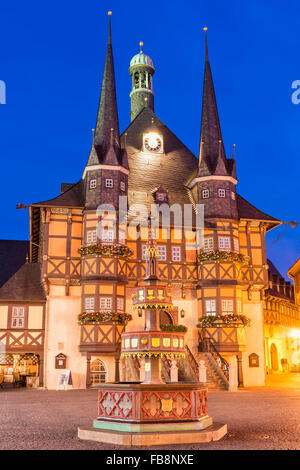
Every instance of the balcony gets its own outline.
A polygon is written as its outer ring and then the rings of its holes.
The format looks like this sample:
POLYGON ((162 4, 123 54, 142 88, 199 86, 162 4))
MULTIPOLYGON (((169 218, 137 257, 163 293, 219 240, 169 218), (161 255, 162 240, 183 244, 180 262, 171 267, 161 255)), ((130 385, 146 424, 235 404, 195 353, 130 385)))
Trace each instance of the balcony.
POLYGON ((125 325, 116 322, 112 322, 92 323, 86 323, 81 326, 81 336, 79 348, 80 352, 110 353, 117 353, 120 349, 121 339, 121 335, 125 329, 125 325))

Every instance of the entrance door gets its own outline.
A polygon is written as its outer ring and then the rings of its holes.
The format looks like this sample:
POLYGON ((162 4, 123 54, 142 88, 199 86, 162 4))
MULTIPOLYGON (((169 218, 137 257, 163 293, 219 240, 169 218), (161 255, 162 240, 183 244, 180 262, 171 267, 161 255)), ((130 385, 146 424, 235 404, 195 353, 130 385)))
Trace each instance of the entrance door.
POLYGON ((273 343, 272 342, 270 350, 271 360, 271 366, 272 370, 277 371, 279 367, 278 366, 278 354, 276 345, 273 343))
POLYGON ((102 360, 98 359, 96 359, 91 362, 90 374, 91 386, 92 387, 93 387, 106 382, 106 377, 107 373, 106 368, 102 360))

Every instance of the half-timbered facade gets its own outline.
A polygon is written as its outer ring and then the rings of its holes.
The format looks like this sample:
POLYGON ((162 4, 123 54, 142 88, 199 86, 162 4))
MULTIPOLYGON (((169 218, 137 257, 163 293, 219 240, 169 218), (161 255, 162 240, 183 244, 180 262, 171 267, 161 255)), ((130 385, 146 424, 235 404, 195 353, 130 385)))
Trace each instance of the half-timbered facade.
MULTIPOLYGON (((79 181, 73 184, 62 184, 60 194, 52 199, 30 204, 30 237, 29 260, 23 267, 38 266, 44 297, 40 299, 23 298, 28 318, 24 324, 24 336, 10 331, 12 310, 8 301, 0 306, 0 334, 5 336, 8 353, 21 341, 24 352, 39 352, 43 361, 43 384, 49 388, 56 388, 59 372, 55 365, 59 354, 66 356, 66 368, 71 370, 73 387, 78 388, 93 386, 102 381, 120 380, 119 361, 121 333, 140 329, 143 321, 138 312, 132 313, 132 295, 137 285, 145 276, 145 257, 148 232, 147 212, 154 203, 161 209, 166 204, 181 211, 180 219, 183 223, 185 207, 191 207, 192 218, 183 232, 172 212, 169 226, 161 219, 156 231, 158 254, 158 277, 169 286, 174 307, 173 314, 162 312, 161 323, 182 324, 189 328, 186 337, 193 369, 200 351, 219 354, 225 364, 234 359, 237 364, 239 385, 263 385, 270 362, 265 350, 266 326, 271 315, 268 306, 272 293, 269 289, 270 275, 265 244, 265 233, 282 223, 259 210, 237 193, 237 166, 236 157, 226 158, 206 42, 199 159, 184 145, 155 114, 153 84, 154 65, 152 59, 141 50, 130 62, 130 74, 132 78, 131 103, 131 123, 121 136, 119 130, 110 23, 109 35, 99 105, 92 146, 79 181), (202 246, 195 246, 196 216, 199 205, 205 208, 202 246), (39 306, 42 320, 33 322, 33 314, 39 306), (246 327, 239 319, 246 316, 251 324, 246 327), (237 317, 226 325, 221 317, 237 317), (127 324, 126 313, 134 317, 127 324), (132 225, 132 220, 139 217, 139 223, 132 225), (202 318, 217 318, 207 323, 202 318)), ((286 301, 299 320, 299 306, 289 297, 286 301)))

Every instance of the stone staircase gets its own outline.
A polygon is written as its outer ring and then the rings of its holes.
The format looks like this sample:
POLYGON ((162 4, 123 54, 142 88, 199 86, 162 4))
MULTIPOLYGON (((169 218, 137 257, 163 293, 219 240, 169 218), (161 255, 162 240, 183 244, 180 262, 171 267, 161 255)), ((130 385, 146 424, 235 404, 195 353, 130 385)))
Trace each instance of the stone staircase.
POLYGON ((201 360, 203 360, 206 366, 207 382, 206 384, 209 390, 228 390, 229 384, 227 379, 218 365, 211 353, 205 352, 198 352, 195 357, 199 365, 201 360))
MULTIPOLYGON (((211 353, 205 352, 201 352, 194 354, 187 348, 186 358, 177 359, 176 362, 178 369, 178 382, 198 382, 198 367, 200 363, 200 360, 204 360, 207 371, 207 380, 206 385, 209 390, 228 390, 228 381, 211 353)), ((128 382, 139 382, 139 362, 137 358, 127 357, 121 360, 121 381, 128 382)), ((170 382, 170 369, 171 361, 166 358, 163 358, 162 363, 162 379, 166 382, 170 382)))

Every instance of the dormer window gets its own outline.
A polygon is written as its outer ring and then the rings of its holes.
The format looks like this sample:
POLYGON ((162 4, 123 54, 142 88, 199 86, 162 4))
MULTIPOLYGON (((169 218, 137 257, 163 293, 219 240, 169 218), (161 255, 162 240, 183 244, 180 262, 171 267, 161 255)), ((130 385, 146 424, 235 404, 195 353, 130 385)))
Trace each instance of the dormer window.
POLYGON ((167 202, 167 194, 165 190, 161 187, 156 191, 155 196, 155 200, 158 202, 167 202))
POLYGON ((226 195, 225 190, 226 189, 218 189, 218 197, 225 198, 226 195))
POLYGON ((202 191, 202 198, 204 199, 205 198, 209 198, 209 191, 210 190, 206 189, 202 191))
POLYGON ((97 180, 95 179, 91 179, 89 183, 89 188, 91 189, 95 189, 97 185, 97 180))

